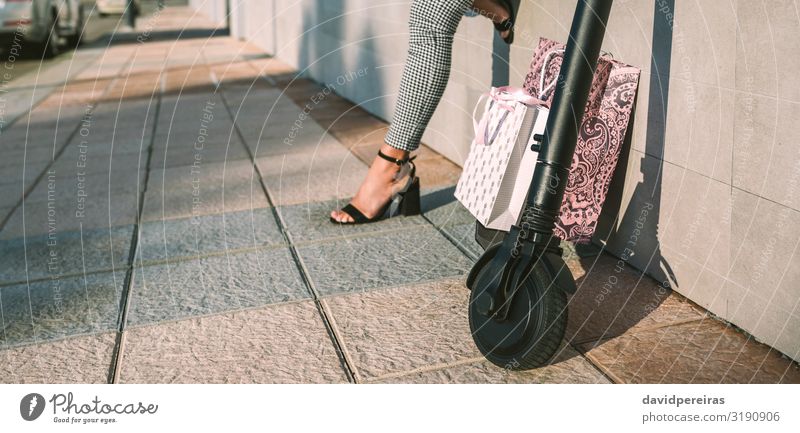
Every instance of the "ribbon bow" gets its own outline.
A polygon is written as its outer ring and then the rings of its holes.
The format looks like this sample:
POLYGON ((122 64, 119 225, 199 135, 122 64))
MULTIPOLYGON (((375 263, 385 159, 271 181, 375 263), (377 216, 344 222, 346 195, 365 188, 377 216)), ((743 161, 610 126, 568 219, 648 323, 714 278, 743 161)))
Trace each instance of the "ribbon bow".
POLYGON ((509 113, 513 112, 517 104, 523 104, 529 106, 546 105, 545 102, 526 93, 524 89, 508 86, 501 87, 492 87, 489 92, 482 94, 479 98, 473 111, 473 125, 475 133, 475 143, 482 145, 491 145, 501 128, 509 113), (490 109, 495 106, 505 111, 499 121, 490 139, 488 136, 488 125, 489 117, 488 113, 483 116, 479 123, 476 119, 477 110, 485 97, 491 98, 490 105, 490 109))

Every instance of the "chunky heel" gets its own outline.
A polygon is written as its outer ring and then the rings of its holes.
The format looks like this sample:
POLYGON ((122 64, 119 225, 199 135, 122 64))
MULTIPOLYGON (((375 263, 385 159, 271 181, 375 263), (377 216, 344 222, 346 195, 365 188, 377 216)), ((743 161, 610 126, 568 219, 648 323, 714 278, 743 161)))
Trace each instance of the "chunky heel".
POLYGON ((413 216, 421 214, 420 197, 420 185, 419 178, 414 178, 414 179, 411 185, 403 195, 402 201, 400 205, 400 213, 404 216, 413 216))
POLYGON ((421 211, 420 204, 420 185, 419 178, 415 176, 416 168, 413 163, 414 157, 407 157, 403 159, 399 159, 391 157, 379 151, 377 156, 396 165, 401 169, 396 176, 400 176, 404 178, 408 175, 408 180, 401 191, 395 192, 379 213, 371 218, 366 216, 351 203, 343 207, 341 211, 352 217, 353 222, 341 222, 331 217, 330 221, 335 224, 346 225, 370 223, 379 221, 399 215, 408 216, 420 215, 421 211))

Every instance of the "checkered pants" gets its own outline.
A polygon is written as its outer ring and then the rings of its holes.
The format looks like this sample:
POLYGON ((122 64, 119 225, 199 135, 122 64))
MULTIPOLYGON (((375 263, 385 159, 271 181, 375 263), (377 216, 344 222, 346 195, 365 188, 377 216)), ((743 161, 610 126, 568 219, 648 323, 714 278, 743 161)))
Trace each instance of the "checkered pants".
POLYGON ((385 138, 386 144, 402 150, 413 151, 418 148, 422 135, 439 103, 448 81, 450 72, 453 38, 462 17, 472 6, 474 0, 412 0, 409 27, 409 46, 407 58, 401 81, 398 98, 392 122, 385 138))

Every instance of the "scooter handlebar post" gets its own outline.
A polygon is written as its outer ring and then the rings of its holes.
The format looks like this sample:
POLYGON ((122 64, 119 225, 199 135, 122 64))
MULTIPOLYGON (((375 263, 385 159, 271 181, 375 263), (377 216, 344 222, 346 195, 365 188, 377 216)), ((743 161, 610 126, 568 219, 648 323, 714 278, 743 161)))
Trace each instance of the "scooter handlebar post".
POLYGON ((582 121, 613 0, 579 0, 576 9, 560 72, 556 84, 554 97, 535 171, 523 216, 523 222, 534 232, 551 235, 561 206, 578 137, 578 131, 582 121))

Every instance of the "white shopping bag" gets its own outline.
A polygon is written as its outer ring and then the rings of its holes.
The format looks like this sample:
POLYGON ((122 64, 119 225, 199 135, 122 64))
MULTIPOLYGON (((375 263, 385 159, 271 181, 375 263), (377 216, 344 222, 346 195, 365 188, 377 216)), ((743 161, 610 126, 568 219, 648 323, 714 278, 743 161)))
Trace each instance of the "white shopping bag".
MULTIPOLYGON (((512 225, 517 223, 532 179, 538 154, 530 148, 534 142, 534 136, 543 134, 549 111, 539 100, 528 95, 521 89, 503 87, 491 89, 483 106, 483 114, 480 122, 475 122, 476 135, 455 191, 455 196, 481 224, 490 229, 508 231, 512 225)), ((483 96, 478 102, 475 111, 479 109, 483 101, 483 96)))

